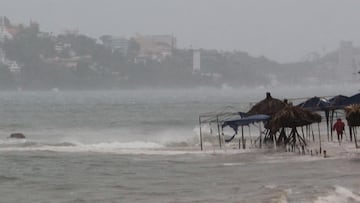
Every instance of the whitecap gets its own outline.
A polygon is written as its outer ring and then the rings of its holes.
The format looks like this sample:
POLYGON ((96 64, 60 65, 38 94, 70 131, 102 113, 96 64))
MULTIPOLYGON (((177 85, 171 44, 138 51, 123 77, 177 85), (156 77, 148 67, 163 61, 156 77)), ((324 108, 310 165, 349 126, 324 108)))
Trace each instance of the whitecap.
POLYGON ((353 192, 351 189, 340 186, 335 186, 335 190, 331 192, 330 191, 327 195, 318 197, 314 202, 317 203, 339 203, 356 202, 360 202, 360 195, 353 192))

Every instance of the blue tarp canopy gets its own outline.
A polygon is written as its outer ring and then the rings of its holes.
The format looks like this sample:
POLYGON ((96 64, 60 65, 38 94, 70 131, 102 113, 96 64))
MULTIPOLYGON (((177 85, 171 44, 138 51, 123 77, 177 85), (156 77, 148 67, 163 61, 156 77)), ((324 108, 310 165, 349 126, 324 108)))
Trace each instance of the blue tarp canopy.
POLYGON ((345 106, 347 101, 348 101, 349 97, 342 95, 338 95, 334 97, 330 99, 329 98, 330 105, 333 107, 339 108, 345 106))
POLYGON ((297 106, 307 109, 312 110, 323 110, 329 107, 330 107, 330 102, 328 100, 318 97, 313 97, 301 103, 297 106))
POLYGON ((360 93, 359 93, 357 94, 356 94, 350 97, 344 102, 345 106, 347 105, 354 104, 360 104, 360 93))
POLYGON ((236 133, 239 126, 243 126, 248 125, 253 123, 258 122, 266 121, 270 119, 270 116, 262 114, 256 114, 258 115, 254 115, 239 119, 235 120, 225 121, 221 128, 228 126, 232 128, 233 128, 236 133))

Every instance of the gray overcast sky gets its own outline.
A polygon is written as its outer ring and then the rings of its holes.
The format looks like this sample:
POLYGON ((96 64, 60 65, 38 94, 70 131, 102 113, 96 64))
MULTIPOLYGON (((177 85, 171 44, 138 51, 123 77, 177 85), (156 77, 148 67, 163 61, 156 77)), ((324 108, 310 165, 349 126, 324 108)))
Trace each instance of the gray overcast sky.
POLYGON ((340 40, 352 40, 356 46, 360 44, 360 0, 354 0, 0 0, 0 15, 7 15, 14 23, 28 23, 30 18, 40 23, 42 30, 57 33, 61 32, 68 28, 78 28, 80 32, 95 37, 105 34, 132 36, 136 33, 149 34, 174 34, 177 38, 179 47, 186 48, 192 47, 197 48, 207 48, 223 50, 239 50, 246 51, 255 56, 263 55, 269 58, 282 62, 295 61, 299 60, 312 51, 317 51, 321 53, 335 49, 340 40))

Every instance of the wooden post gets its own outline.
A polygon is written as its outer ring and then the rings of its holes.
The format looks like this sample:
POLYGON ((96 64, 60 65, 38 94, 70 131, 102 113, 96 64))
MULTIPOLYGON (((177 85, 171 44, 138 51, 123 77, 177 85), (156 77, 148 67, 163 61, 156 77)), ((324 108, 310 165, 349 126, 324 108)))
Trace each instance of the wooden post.
POLYGON ((222 148, 221 139, 220 128, 218 115, 217 118, 217 124, 218 134, 219 140, 219 144, 220 150, 222 148))
POLYGON ((303 137, 305 141, 306 139, 304 132, 303 125, 301 128, 302 133, 302 137, 303 137))
POLYGON ((311 125, 306 125, 305 127, 305 131, 306 137, 308 142, 310 143, 311 139, 310 138, 310 129, 309 131, 310 127, 309 126, 311 125))
POLYGON ((353 140, 352 126, 351 128, 351 126, 348 126, 349 130, 350 138, 350 142, 354 141, 353 140))
POLYGON ((315 138, 313 128, 312 124, 311 126, 311 132, 313 140, 313 142, 315 142, 315 138))
POLYGON ((260 141, 259 139, 260 142, 259 147, 262 148, 262 136, 261 123, 259 123, 260 137, 260 141))
POLYGON ((357 139, 357 132, 356 127, 353 128, 354 130, 353 129, 354 135, 355 147, 358 148, 357 139))
POLYGON ((273 143, 275 151, 277 149, 276 140, 276 133, 272 135, 273 139, 273 143))
POLYGON ((330 132, 331 136, 331 141, 333 141, 333 129, 332 131, 333 124, 334 110, 331 111, 330 122, 330 130, 331 128, 330 132))
POLYGON ((241 142, 242 140, 243 149, 245 149, 245 145, 244 134, 244 130, 242 125, 241 127, 242 135, 241 142))
POLYGON ((320 155, 322 151, 321 140, 320 127, 320 126, 319 122, 318 124, 318 128, 319 142, 319 147, 320 151, 319 149, 320 155))
POLYGON ((201 122, 201 118, 199 115, 199 124, 200 138, 200 143, 201 151, 203 151, 203 144, 202 135, 201 122))
MULTIPOLYGON (((328 109, 327 111, 326 109, 325 114, 327 125, 327 135, 328 141, 330 141, 329 134, 330 133, 329 130, 329 124, 330 120, 329 122, 330 116, 328 109)), ((330 131, 332 130, 331 128, 330 131)), ((320 152, 321 154, 321 151, 320 152)))
POLYGON ((250 125, 248 127, 249 132, 249 136, 251 144, 252 146, 252 138, 251 134, 250 125))

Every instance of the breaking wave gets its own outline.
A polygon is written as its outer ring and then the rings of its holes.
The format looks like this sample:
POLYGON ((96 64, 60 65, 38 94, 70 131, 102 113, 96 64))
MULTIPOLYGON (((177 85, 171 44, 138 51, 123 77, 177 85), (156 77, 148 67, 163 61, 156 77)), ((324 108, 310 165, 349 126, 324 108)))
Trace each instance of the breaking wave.
POLYGON ((317 200, 315 200, 315 203, 341 203, 356 202, 360 202, 360 195, 359 191, 356 192, 344 187, 340 186, 335 186, 333 191, 332 191, 325 195, 317 198, 317 200))

